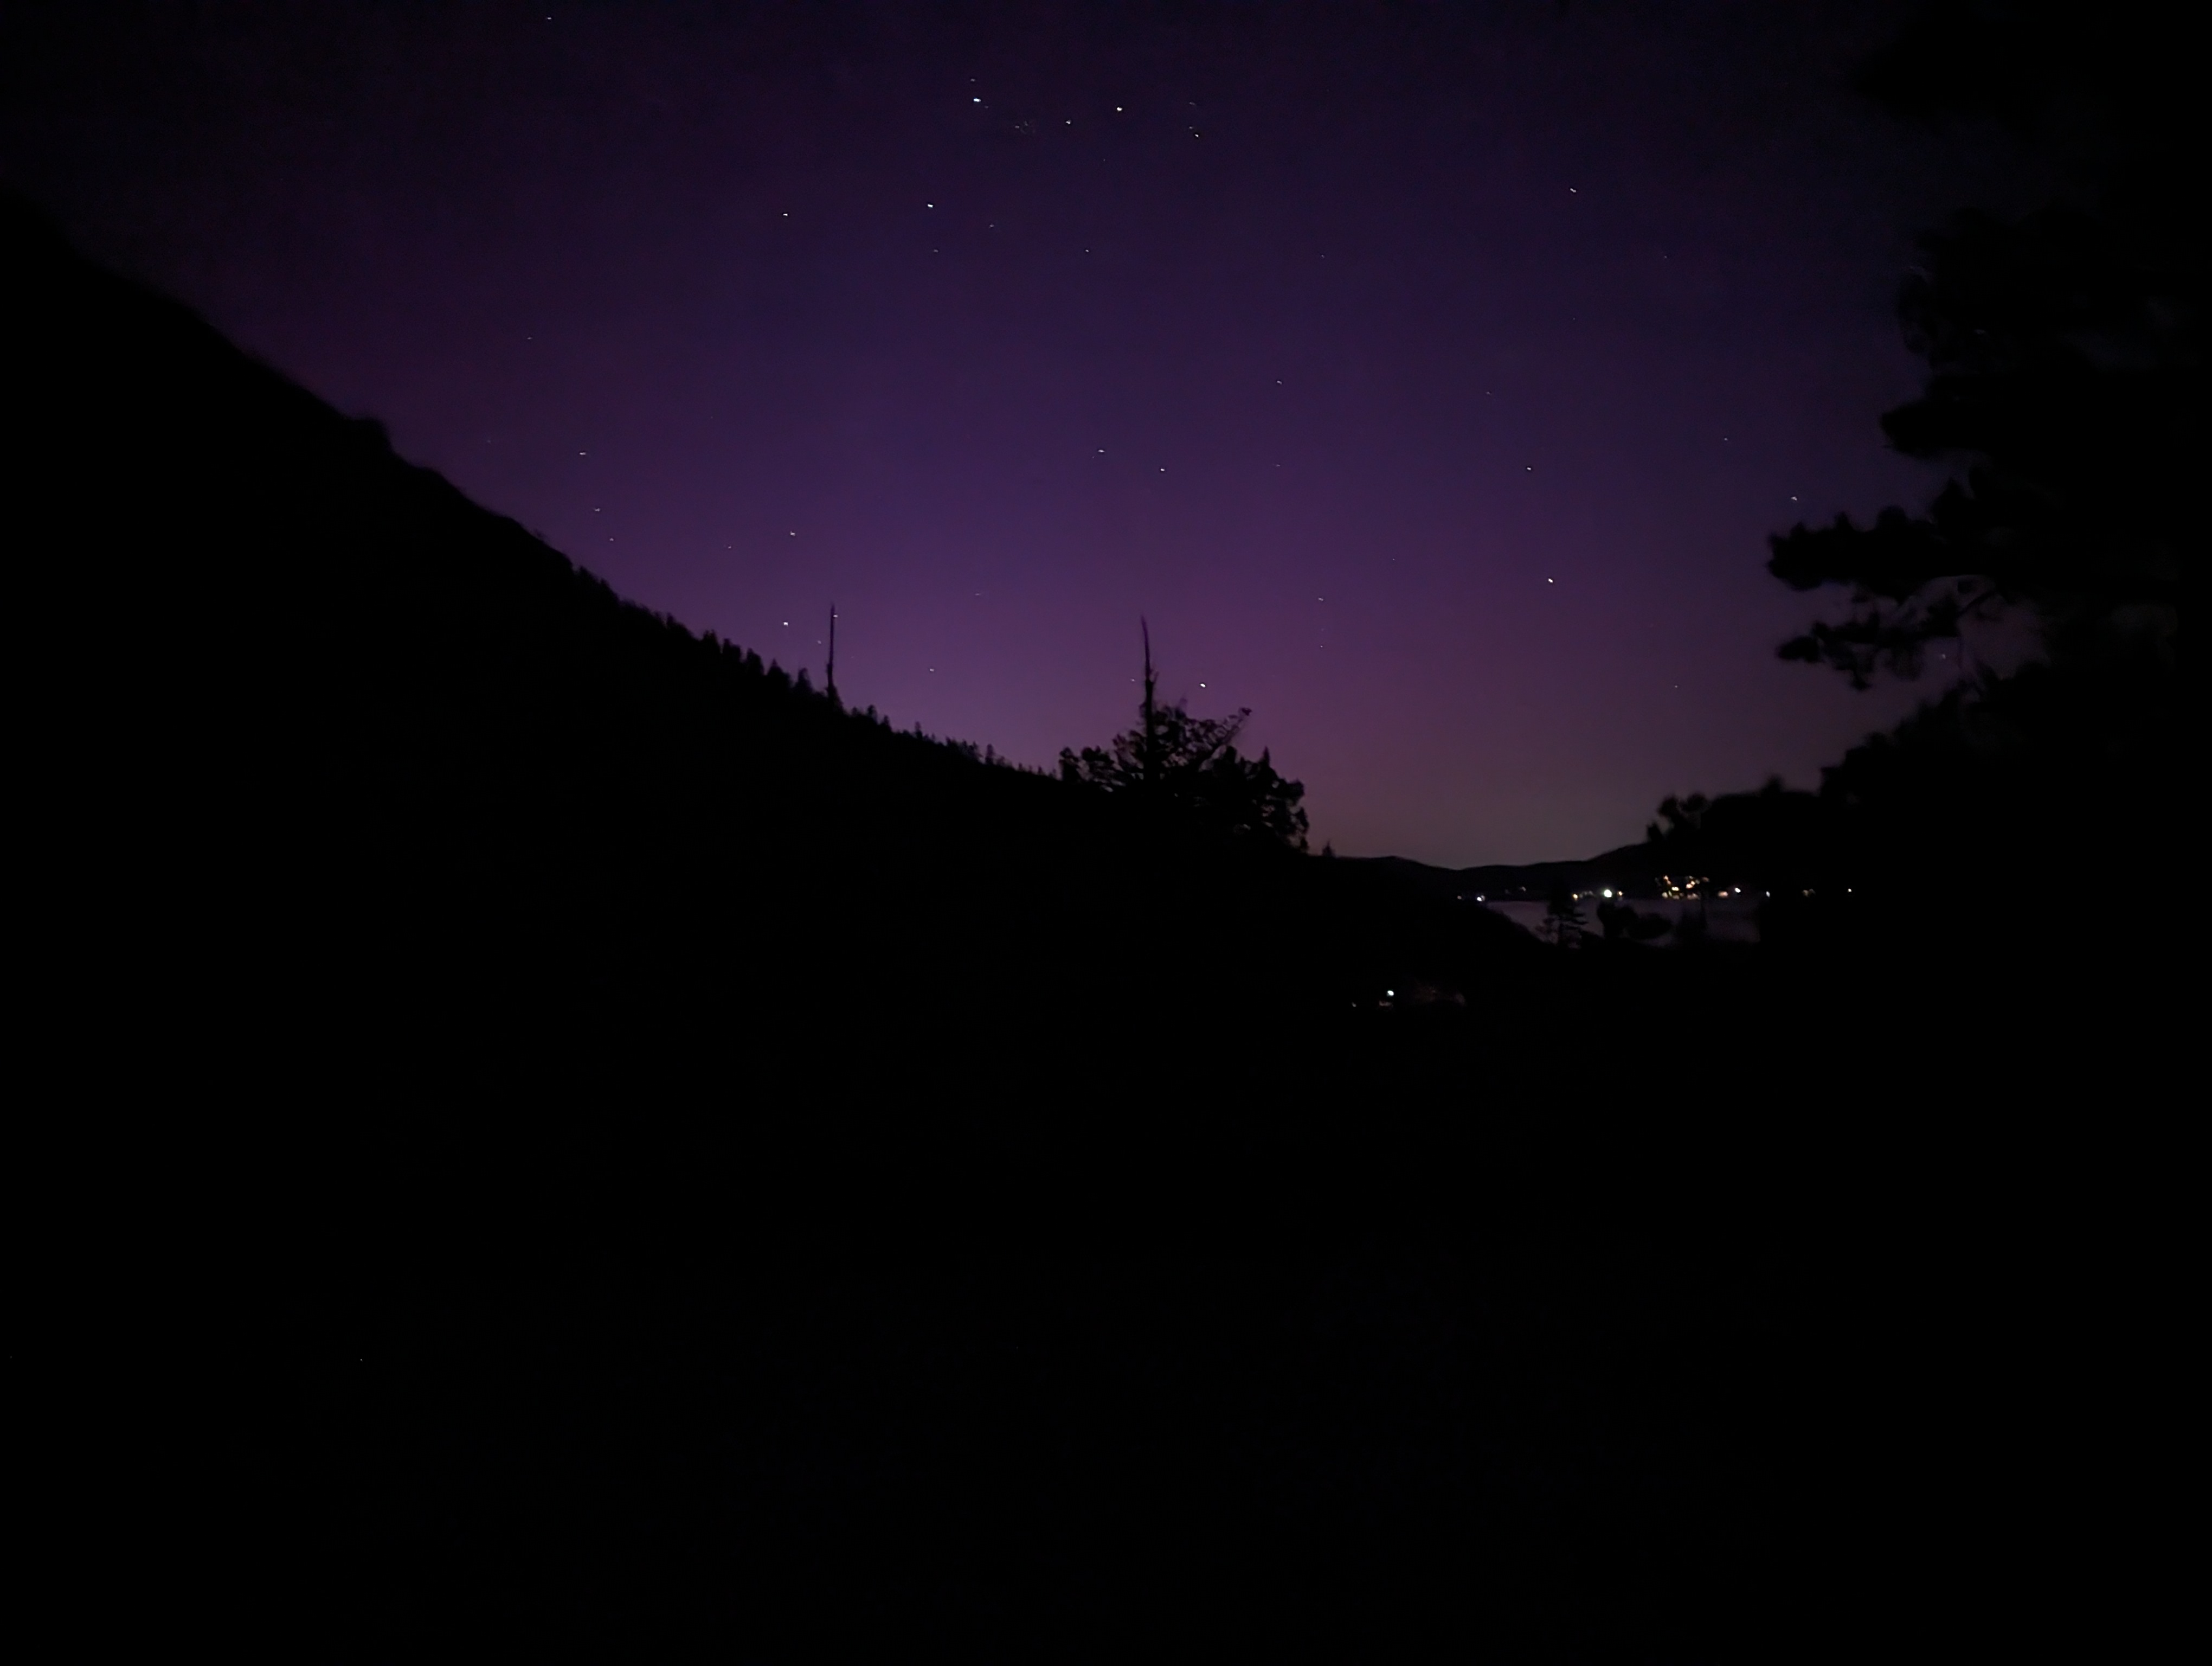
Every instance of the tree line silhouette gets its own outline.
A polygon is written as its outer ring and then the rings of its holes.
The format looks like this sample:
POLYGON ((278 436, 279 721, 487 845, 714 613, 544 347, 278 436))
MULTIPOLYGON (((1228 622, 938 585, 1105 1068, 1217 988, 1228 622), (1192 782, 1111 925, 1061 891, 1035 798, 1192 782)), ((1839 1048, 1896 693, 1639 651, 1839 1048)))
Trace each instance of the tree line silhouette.
POLYGON ((21 617, 49 621, 20 644, 33 702, 30 838, 55 880, 33 910, 40 941, 88 987, 165 990, 145 1011, 185 1050, 219 1049, 251 1025, 263 1060, 320 1036, 374 1067, 407 1047, 502 1023, 580 1043, 629 1013, 697 1063, 734 1011, 907 1032, 994 1018, 1007 1048, 1122 1008, 1218 1012, 1334 1008, 1413 959, 1430 976, 1498 953, 1511 934, 1490 920, 1437 919, 1382 875, 1289 860, 1304 844, 1303 787, 1234 745, 1243 717, 1206 721, 1146 696, 1139 733, 1063 762, 1061 775, 1000 767, 995 753, 894 727, 749 651, 629 604, 526 530, 396 455, 379 423, 346 417, 233 347, 183 307, 81 260, 34 212, 14 206, 1 224, 17 407, 7 467, 20 502, 40 511, 21 544, 21 617), (100 945, 132 942, 127 970, 100 945))
POLYGON ((2040 652, 2018 670, 1968 669, 1893 731, 1873 736, 1825 771, 1818 793, 1730 794, 1652 830, 1669 861, 1775 890, 1773 937, 1893 939, 1934 920, 2017 945, 2056 933, 2069 952, 2103 953, 2158 932, 2134 899, 2183 871, 2191 726, 2185 724, 2183 595, 2203 546, 2191 462, 2202 447, 2205 274, 2201 204, 2186 173, 2202 120, 2132 11, 2088 19, 2062 5, 1931 6, 1861 76, 1862 89, 1899 114, 1927 121, 1995 116, 2057 169, 2063 199, 2014 221, 1970 210, 1929 235, 1899 304, 1907 343, 1929 367, 1923 392, 1881 421, 1893 447, 1956 471, 1924 513, 1886 508, 1870 525, 1797 526, 1771 538, 1770 573, 1798 591, 1845 591, 1850 610, 1781 644, 1782 657, 1832 667, 1863 690, 1881 677, 1919 678, 1938 643, 1965 665, 1977 624, 2013 617, 2031 624, 2040 652))

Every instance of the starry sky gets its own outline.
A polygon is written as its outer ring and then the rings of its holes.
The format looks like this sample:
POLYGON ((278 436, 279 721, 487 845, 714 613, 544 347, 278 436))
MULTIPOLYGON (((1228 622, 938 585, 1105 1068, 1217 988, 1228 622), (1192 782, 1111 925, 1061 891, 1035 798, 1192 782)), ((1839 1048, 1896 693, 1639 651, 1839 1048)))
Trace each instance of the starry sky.
POLYGON ((1923 500, 1936 477, 1884 449, 1875 419, 1919 385, 1893 312, 1917 233, 1966 203, 2013 207, 2021 176, 1994 137, 1913 131, 1856 100, 1847 76, 1905 15, 1899 4, 1759 3, 586 5, 476 3, 0 6, 0 180, 50 210, 85 250, 185 299, 252 350, 647 605, 820 677, 829 608, 839 610, 839 684, 848 700, 1039 765, 1128 725, 1147 617, 1166 693, 1207 713, 1251 707, 1250 741, 1307 786, 1315 845, 1456 865, 1582 855, 1637 837, 1664 793, 1816 782, 1819 765, 1911 704, 1772 655, 1820 605, 1765 575, 1765 536, 1796 520, 1923 500))

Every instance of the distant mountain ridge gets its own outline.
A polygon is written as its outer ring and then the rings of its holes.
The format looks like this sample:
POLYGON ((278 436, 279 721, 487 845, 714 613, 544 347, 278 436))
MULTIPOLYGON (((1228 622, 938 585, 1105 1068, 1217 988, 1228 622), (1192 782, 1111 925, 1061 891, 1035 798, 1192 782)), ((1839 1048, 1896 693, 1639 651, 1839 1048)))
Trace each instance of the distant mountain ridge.
POLYGON ((1492 864, 1461 868, 1445 868, 1396 857, 1358 859, 1390 871, 1439 900, 1546 900, 1556 885, 1579 891, 1608 889, 1631 899, 1647 900, 1660 897, 1663 854, 1652 842, 1642 842, 1617 848, 1587 859, 1522 864, 1492 864))

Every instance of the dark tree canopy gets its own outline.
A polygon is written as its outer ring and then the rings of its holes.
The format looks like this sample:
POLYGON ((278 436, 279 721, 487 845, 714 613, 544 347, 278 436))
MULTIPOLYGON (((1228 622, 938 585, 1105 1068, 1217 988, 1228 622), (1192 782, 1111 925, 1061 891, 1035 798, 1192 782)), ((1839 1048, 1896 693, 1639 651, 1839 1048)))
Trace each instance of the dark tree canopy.
POLYGON ((2195 194, 2172 194, 2179 118, 2156 92, 2165 84, 2142 45, 2154 31, 2077 27, 2079 19, 2049 6, 1937 7, 1865 76, 1867 89, 1908 114, 1993 113, 2056 149, 2078 178, 2069 199, 2014 223, 1971 212, 1922 240, 1926 259, 1905 286, 1899 308, 1908 342, 1930 368, 1923 396, 1881 419, 1891 444, 1910 456, 1954 464, 1958 471, 1923 515, 1886 508, 1869 527, 1840 515, 1829 527, 1797 526, 1771 539, 1770 572, 1797 589, 1845 586, 1855 606, 1842 623, 1820 623, 1781 647, 1784 657, 1832 665, 1863 688, 1881 671, 1915 676, 1929 644, 1958 637, 1969 621, 2027 609, 2052 662, 2146 657, 2172 668, 2185 568, 2195 561, 2202 536, 2191 493, 2202 435, 2203 262, 2195 194))
POLYGON ((2201 273, 2129 246, 2114 228, 2086 213, 2057 208, 2012 226, 1975 214, 1924 240, 1928 264, 1909 283, 1900 307, 1911 343, 1932 370, 1923 397, 1884 416, 1883 430, 1900 452, 1964 465, 1923 516, 1888 508, 1867 528, 1842 515, 1828 528, 1796 527, 1771 539, 1771 573, 1802 591, 1834 583, 1851 587, 1856 611, 1842 624, 1819 623, 1781 648, 1784 657, 1832 664, 1863 688, 1880 669, 1913 676, 1929 642, 1958 637, 1965 623, 2021 605, 2033 610, 2054 659, 2133 643, 2170 643, 2177 630, 2183 570, 2199 542, 2190 502, 2202 380, 2201 273))
POLYGON ((1304 785, 1279 775, 1265 749, 1257 759, 1240 755, 1234 743, 1249 716, 1249 708, 1221 719, 1192 716, 1182 702, 1166 707, 1158 702, 1147 632, 1143 698, 1138 727, 1115 737, 1106 748, 1063 749, 1060 761, 1062 779, 1100 791, 1150 800, 1233 840, 1304 850, 1309 820, 1301 806, 1304 785))

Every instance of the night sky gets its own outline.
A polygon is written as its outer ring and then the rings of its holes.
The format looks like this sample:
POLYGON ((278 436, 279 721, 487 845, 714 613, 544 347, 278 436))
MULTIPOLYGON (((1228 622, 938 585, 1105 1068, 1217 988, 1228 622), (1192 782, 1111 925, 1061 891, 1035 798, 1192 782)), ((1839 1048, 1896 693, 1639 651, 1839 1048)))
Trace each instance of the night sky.
POLYGON ((1315 845, 1455 864, 1583 855, 1636 837, 1665 793, 1796 783, 1911 702, 1773 657, 1816 607, 1765 575, 1764 536, 1799 519, 1923 501, 1935 477, 1884 450, 1875 418, 1918 386, 1893 313, 1915 233, 1968 202, 2008 207, 2017 180, 1994 141, 1915 132, 1855 100, 1847 76, 1904 15, 1896 5, 1516 3, 1460 6, 101 5, 0 9, 0 180, 49 209, 85 250, 179 295, 255 351, 648 605, 820 677, 828 608, 840 610, 839 684, 848 700, 1039 765, 1128 724, 1146 615, 1169 694, 1206 713, 1251 706, 1250 740, 1307 786, 1315 845))

